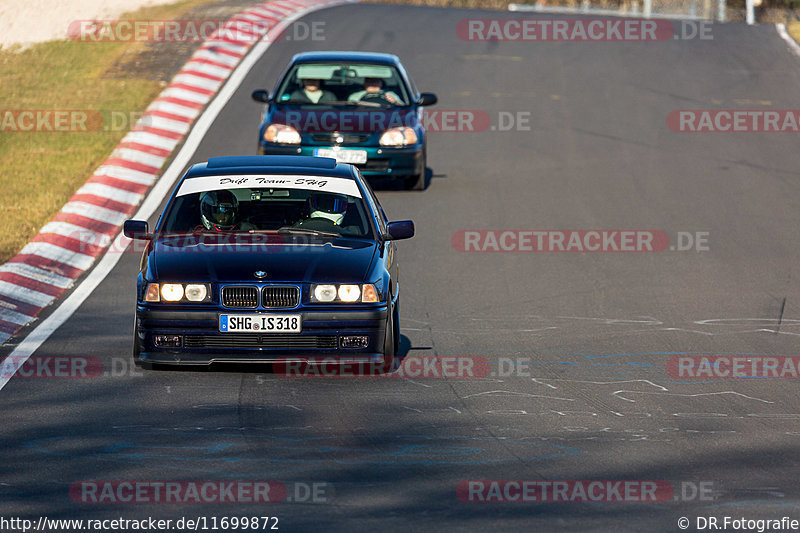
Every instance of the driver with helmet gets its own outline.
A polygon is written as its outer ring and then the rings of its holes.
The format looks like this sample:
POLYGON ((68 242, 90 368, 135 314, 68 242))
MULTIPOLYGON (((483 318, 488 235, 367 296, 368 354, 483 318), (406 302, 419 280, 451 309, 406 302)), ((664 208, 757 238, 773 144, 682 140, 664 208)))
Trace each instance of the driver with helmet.
POLYGON ((247 231, 256 228, 253 225, 241 220, 239 214, 239 205, 238 200, 234 194, 228 190, 216 190, 204 193, 200 202, 202 226, 205 230, 218 232, 227 231, 247 231))

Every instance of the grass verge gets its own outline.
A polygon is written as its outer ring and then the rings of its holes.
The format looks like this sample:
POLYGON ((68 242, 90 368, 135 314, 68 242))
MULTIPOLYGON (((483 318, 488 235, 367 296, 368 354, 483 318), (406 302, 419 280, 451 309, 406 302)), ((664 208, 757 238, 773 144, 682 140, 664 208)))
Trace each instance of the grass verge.
MULTIPOLYGON (((122 126, 115 131, 67 132, 32 131, 28 132, 12 131, 16 127, 30 123, 11 118, 19 116, 9 110, 96 110, 106 117, 113 111, 116 117, 138 116, 161 91, 165 82, 135 77, 107 74, 123 56, 127 57, 143 48, 145 43, 89 43, 70 41, 50 41, 27 48, 0 49, 0 119, 3 126, 0 130, 0 207, 6 222, 4 231, 0 232, 0 265, 14 256, 63 205, 112 150, 127 132, 131 124, 118 120, 122 126)), ((191 8, 208 3, 212 0, 185 0, 172 4, 146 8, 123 15, 124 19, 169 20, 179 18, 191 8)))
POLYGON ((800 21, 796 21, 788 24, 787 26, 787 30, 792 37, 800 44, 800 21))

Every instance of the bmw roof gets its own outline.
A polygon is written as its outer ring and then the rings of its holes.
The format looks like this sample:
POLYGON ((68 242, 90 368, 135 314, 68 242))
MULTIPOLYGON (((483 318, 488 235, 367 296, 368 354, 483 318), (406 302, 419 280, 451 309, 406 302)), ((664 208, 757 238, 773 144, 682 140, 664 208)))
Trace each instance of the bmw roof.
POLYGON ((332 177, 353 178, 353 173, 351 165, 338 163, 332 158, 309 156, 252 155, 248 156, 238 156, 212 157, 206 162, 193 165, 186 174, 184 180, 196 177, 226 174, 285 174, 308 175, 323 175, 332 177))

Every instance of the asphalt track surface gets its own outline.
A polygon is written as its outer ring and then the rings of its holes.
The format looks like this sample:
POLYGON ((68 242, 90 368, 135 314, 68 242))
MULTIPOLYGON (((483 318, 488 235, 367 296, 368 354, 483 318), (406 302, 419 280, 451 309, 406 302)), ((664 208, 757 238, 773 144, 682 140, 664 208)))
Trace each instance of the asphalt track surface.
POLYGON ((37 351, 36 356, 91 356, 119 374, 91 379, 12 379, 1 392, 0 516, 67 518, 277 516, 282 531, 678 531, 678 517, 698 517, 799 518, 800 406, 795 379, 675 379, 665 369, 671 354, 799 355, 798 231, 800 220, 796 134, 694 134, 669 131, 665 117, 675 109, 795 109, 800 65, 771 26, 714 25, 713 39, 648 43, 545 43, 465 42, 456 37, 456 24, 465 18, 522 16, 492 12, 382 5, 351 5, 311 14, 306 21, 325 20, 325 42, 277 42, 260 60, 213 125, 192 160, 253 152, 261 108, 248 97, 252 89, 270 87, 293 53, 314 48, 389 51, 400 56, 421 90, 438 93, 440 110, 530 113, 530 131, 432 132, 428 146, 429 186, 423 193, 405 192, 385 181, 374 184, 390 219, 415 219, 418 236, 400 244, 402 353, 407 357, 471 356, 489 361, 493 377, 437 379, 298 379, 229 367, 210 372, 132 372, 129 367, 137 254, 127 254, 77 312, 37 351), (468 229, 646 229, 708 233, 709 251, 646 253, 464 253, 453 248, 452 235, 468 229), (292 490, 296 483, 327 483, 316 503, 122 504, 73 502, 68 493, 72 483, 84 481, 280 481, 292 490), (668 480, 685 501, 637 502, 482 503, 460 501, 455 490, 461 481, 478 480, 668 480), (513 360, 513 376, 499 375, 500 360, 513 360), (702 499, 690 493, 702 483, 714 490, 702 499))

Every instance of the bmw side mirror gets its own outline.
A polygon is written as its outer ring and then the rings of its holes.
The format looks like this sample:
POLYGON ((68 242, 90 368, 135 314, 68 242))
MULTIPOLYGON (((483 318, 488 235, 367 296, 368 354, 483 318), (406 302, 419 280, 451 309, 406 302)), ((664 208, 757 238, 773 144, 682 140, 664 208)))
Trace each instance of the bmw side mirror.
POLYGON ((270 95, 268 91, 264 90, 254 90, 251 95, 252 99, 258 102, 269 103, 270 101, 270 95))
POLYGON ((399 221, 389 222, 387 225, 388 240, 400 240, 410 238, 415 235, 415 229, 414 222, 410 220, 406 220, 404 221, 399 221))
POLYGON ((146 221, 136 220, 125 220, 123 228, 123 234, 130 239, 139 240, 151 240, 153 236, 149 232, 148 224, 146 221))
POLYGON ((417 103, 421 106, 427 106, 436 104, 438 101, 436 94, 432 93, 421 93, 420 97, 417 103))

